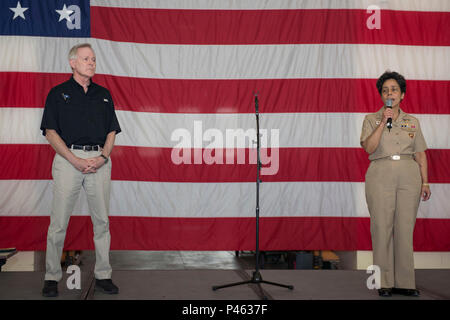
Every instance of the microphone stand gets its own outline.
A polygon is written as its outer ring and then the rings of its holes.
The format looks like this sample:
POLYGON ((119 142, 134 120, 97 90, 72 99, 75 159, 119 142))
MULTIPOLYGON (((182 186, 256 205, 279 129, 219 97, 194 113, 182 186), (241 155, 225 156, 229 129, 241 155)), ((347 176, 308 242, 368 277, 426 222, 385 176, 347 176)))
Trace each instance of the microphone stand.
POLYGON ((259 113, 258 98, 258 94, 255 94, 255 110, 257 129, 257 167, 256 190, 256 237, 255 266, 255 270, 253 273, 251 280, 239 282, 218 286, 213 286, 212 290, 216 291, 217 290, 223 288, 241 285, 246 284, 254 284, 258 285, 260 290, 263 294, 263 300, 268 300, 261 289, 260 284, 263 283, 283 287, 292 290, 295 288, 291 285, 286 285, 267 281, 263 280, 259 270, 259 258, 260 254, 259 249, 259 186, 261 181, 260 178, 261 163, 260 158, 260 144, 259 121, 259 113))

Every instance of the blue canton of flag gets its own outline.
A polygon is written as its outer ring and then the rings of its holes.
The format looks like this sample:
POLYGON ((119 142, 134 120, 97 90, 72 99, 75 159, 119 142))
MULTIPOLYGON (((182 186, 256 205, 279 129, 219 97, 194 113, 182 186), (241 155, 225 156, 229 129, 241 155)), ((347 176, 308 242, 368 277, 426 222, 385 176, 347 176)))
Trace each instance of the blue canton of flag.
POLYGON ((90 37, 90 0, 1 0, 0 5, 0 35, 36 36, 59 37, 90 37))

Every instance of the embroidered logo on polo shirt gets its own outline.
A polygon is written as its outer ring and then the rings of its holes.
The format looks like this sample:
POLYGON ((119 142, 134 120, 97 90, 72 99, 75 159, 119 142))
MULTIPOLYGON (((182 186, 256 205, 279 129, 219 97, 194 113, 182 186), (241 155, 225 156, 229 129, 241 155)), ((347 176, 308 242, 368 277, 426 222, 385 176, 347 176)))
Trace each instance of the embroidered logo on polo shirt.
POLYGON ((66 104, 69 103, 70 99, 70 96, 64 93, 62 93, 62 96, 66 104))

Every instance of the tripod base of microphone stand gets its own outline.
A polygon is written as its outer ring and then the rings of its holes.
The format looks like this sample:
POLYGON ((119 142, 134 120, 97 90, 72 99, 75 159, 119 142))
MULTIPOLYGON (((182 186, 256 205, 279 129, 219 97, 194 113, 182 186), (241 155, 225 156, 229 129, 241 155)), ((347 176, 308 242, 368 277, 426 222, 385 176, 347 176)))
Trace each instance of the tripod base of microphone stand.
POLYGON ((215 291, 223 288, 241 285, 248 284, 255 284, 259 285, 262 283, 273 285, 286 288, 292 290, 294 289, 294 286, 290 285, 286 285, 268 281, 263 280, 261 275, 259 271, 254 271, 253 274, 252 279, 247 281, 243 281, 219 286, 212 286, 212 290, 215 291))

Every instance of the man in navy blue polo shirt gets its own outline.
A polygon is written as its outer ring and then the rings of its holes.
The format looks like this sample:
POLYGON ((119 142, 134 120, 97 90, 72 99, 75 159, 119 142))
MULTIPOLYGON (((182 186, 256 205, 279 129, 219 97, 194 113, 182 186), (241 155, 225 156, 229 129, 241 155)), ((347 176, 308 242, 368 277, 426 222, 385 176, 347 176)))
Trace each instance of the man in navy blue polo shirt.
POLYGON ((68 222, 82 186, 85 189, 94 229, 94 239, 96 258, 94 273, 96 280, 96 290, 111 294, 118 293, 118 288, 111 281, 112 269, 109 262, 110 236, 108 219, 111 175, 111 163, 109 157, 114 145, 115 137, 121 130, 116 116, 112 99, 108 90, 92 82, 96 69, 96 56, 90 44, 81 44, 73 47, 69 53, 69 62, 74 75, 67 81, 51 89, 47 97, 40 129, 56 152, 52 168, 53 184, 53 198, 50 224, 47 236, 46 267, 43 295, 47 297, 58 296, 57 283, 63 277, 60 263, 68 222))

